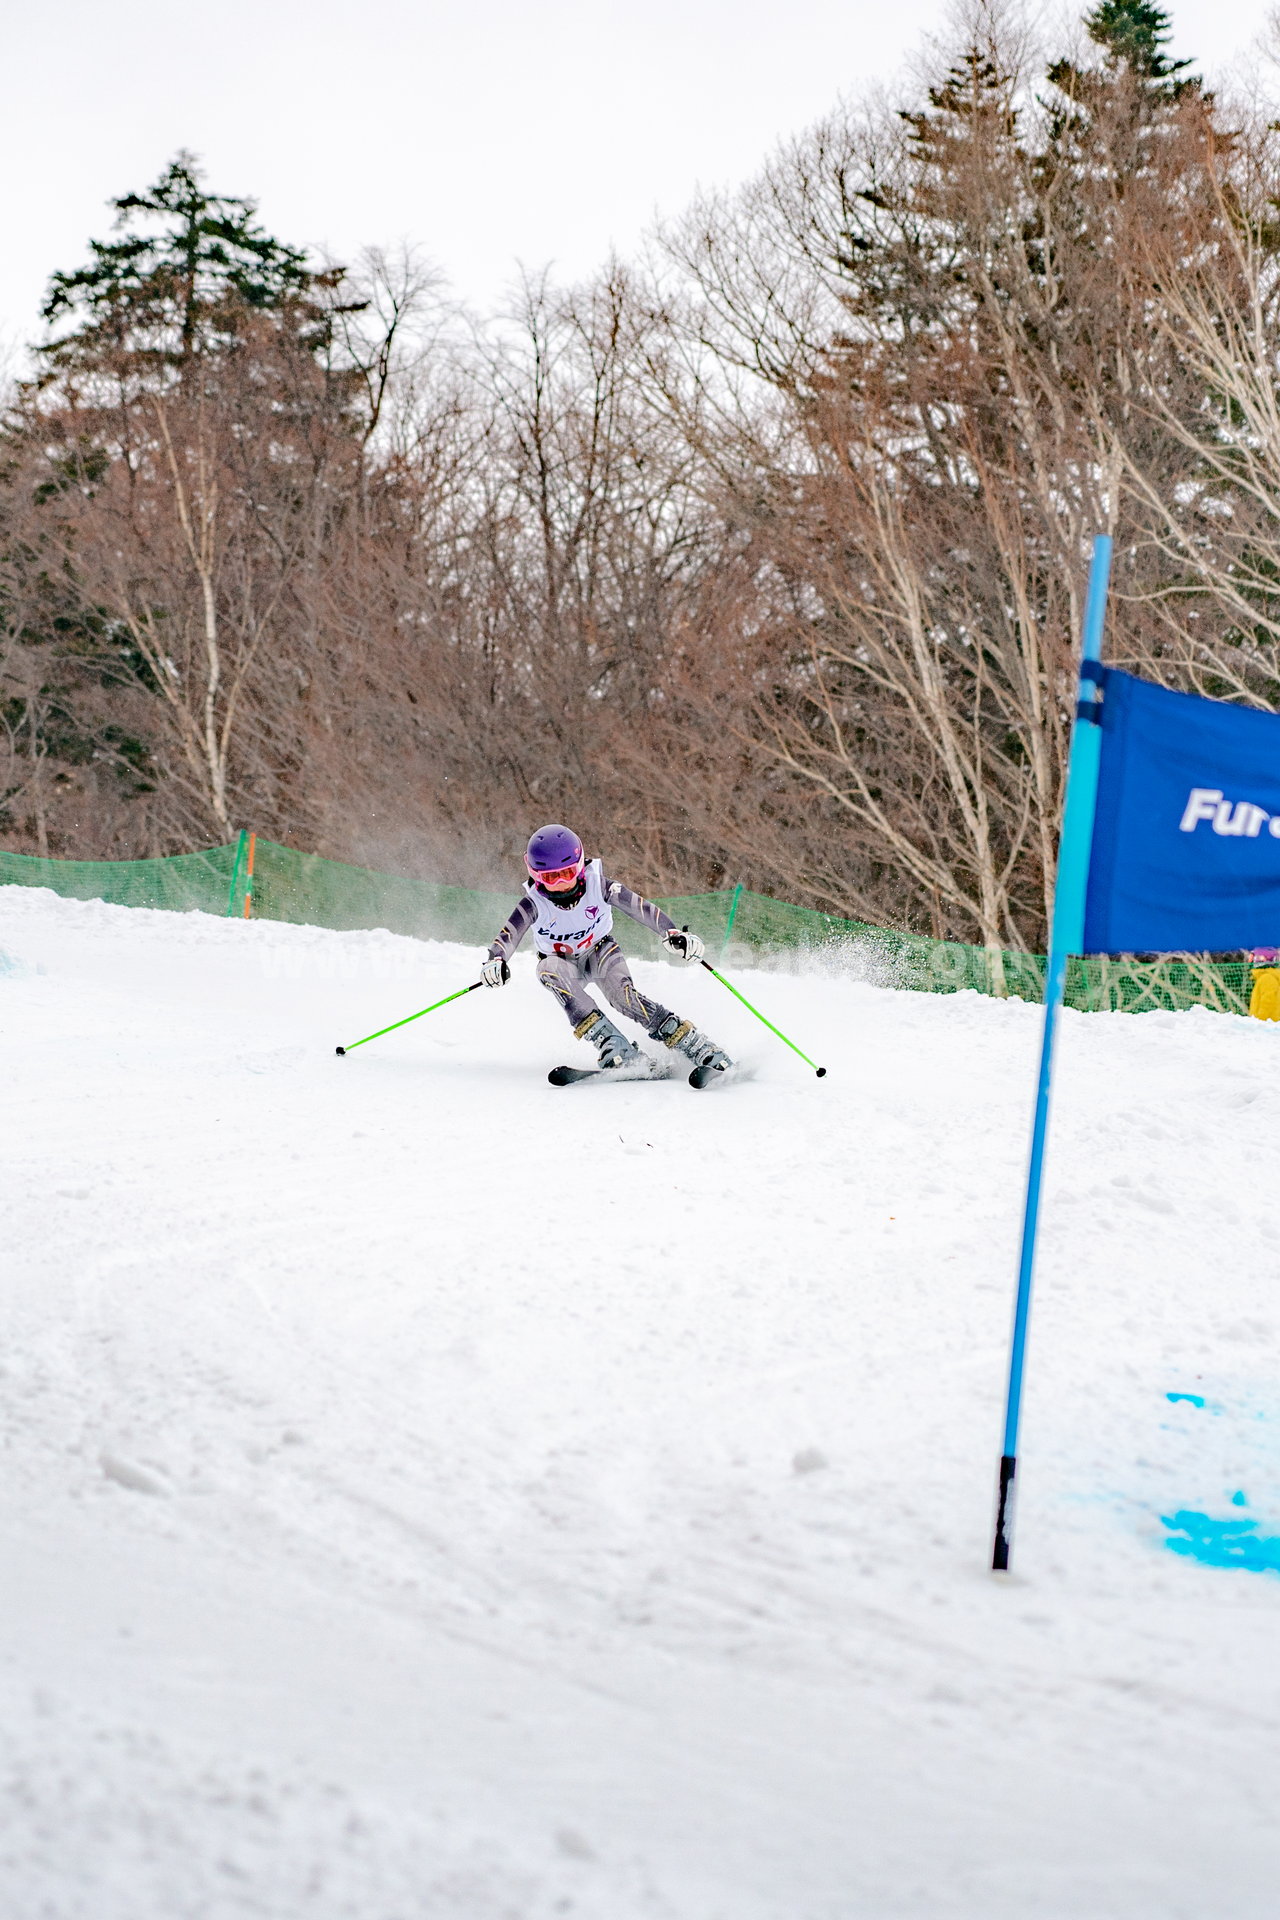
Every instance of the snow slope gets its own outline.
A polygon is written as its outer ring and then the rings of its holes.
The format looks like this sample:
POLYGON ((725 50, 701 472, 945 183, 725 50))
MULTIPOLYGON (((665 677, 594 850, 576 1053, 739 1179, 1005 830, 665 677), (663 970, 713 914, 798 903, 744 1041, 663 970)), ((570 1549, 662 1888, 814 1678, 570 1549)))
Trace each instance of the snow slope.
POLYGON ((393 938, 116 909, 10 888, 0 894, 5 1204, 0 1419, 5 1444, 0 1602, 0 1911, 16 1920, 540 1920, 1253 1919, 1276 1911, 1280 1579, 1171 1553, 1162 1517, 1188 1510, 1280 1535, 1280 1386, 1274 1161, 1280 1029, 1208 1015, 1066 1016, 1029 1382, 1014 1576, 985 1572, 1038 1009, 892 992, 844 979, 742 975, 743 989, 831 1070, 819 1083, 704 973, 642 965, 640 977, 745 1059, 743 1082, 698 1095, 679 1082, 553 1091, 544 1071, 578 1050, 522 958, 505 993, 474 995, 341 1061, 332 1049, 475 977, 474 953, 393 938))

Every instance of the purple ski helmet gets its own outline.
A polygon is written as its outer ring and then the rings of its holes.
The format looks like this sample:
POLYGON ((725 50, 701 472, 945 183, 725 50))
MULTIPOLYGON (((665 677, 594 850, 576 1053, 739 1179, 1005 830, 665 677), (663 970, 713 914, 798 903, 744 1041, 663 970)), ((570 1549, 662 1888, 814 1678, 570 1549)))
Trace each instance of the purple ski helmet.
POLYGON ((563 825, 551 824, 540 828, 529 840, 526 851, 526 864, 533 881, 546 890, 559 893, 571 890, 583 873, 585 862, 583 846, 577 835, 563 825))

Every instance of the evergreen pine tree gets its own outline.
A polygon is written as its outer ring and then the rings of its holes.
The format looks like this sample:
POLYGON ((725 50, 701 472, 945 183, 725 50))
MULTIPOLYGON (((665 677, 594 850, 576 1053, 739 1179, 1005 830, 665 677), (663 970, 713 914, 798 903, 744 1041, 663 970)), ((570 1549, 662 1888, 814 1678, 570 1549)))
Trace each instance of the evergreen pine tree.
POLYGON ((319 282, 302 252, 273 238, 256 223, 253 201, 206 192, 195 157, 182 151, 149 190, 115 198, 117 239, 90 241, 90 262, 75 272, 54 274, 41 314, 51 326, 68 317, 76 324, 41 350, 50 369, 89 368, 122 351, 138 362, 181 367, 197 352, 234 337, 237 310, 273 310, 303 299, 319 282))
MULTIPOLYGON (((1124 69, 1137 78, 1148 93, 1173 101, 1201 88, 1201 80, 1185 73, 1191 60, 1170 60, 1163 50, 1172 33, 1171 16, 1151 0, 1101 0, 1083 20, 1090 38, 1104 50, 1106 69, 1113 75, 1124 69)), ((1091 90, 1091 76, 1064 59, 1049 67, 1048 78, 1075 100, 1086 100, 1091 90)))
POLYGON ((1173 80, 1191 64, 1189 60, 1169 61, 1161 50, 1172 34, 1171 17, 1151 0, 1101 0, 1084 22, 1091 39, 1104 48, 1110 60, 1125 62, 1136 73, 1147 79, 1161 81, 1173 80))

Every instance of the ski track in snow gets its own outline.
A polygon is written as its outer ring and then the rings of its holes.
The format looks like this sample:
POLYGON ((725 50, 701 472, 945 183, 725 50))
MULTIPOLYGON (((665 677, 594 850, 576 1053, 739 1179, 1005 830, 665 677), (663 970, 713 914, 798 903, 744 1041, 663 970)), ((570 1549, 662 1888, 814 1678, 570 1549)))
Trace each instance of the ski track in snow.
POLYGON ((1024 1420, 1013 1577, 986 1572, 1039 1009, 894 992, 847 979, 742 974, 742 989, 830 1071, 819 1083, 704 972, 641 962, 637 976, 743 1059, 740 1081, 696 1095, 679 1079, 567 1093, 546 1086, 547 1068, 582 1055, 522 955, 504 992, 471 996, 340 1061, 334 1049, 475 977, 477 955, 442 944, 114 908, 8 887, 0 897, 7 1191, 0 1408, 6 1467, 0 1641, 0 1910, 22 1920, 815 1920, 1270 1920, 1280 1856, 1273 1787, 1280 1720, 1280 1577, 1205 1566, 1168 1551, 1162 1518, 1186 1509, 1280 1533, 1279 1237, 1269 1147, 1280 1112, 1280 1029, 1204 1013, 1065 1016, 1024 1420))

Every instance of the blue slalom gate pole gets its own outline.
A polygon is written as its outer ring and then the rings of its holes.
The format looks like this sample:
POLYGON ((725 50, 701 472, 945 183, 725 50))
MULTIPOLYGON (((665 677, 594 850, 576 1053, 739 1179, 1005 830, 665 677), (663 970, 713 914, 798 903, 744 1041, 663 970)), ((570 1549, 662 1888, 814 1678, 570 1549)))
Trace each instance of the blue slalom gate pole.
POLYGON ((1101 650, 1112 549, 1111 536, 1097 535, 1094 542, 1085 617, 1079 689, 1070 750, 1045 989, 1044 1021, 1024 1211, 1016 1303, 1011 1344, 992 1566, 996 1572, 1009 1570, 1012 1526, 1012 1505, 1029 1315, 1050 1104, 1053 1059, 1058 1017, 1063 1001, 1068 955, 1082 951, 1086 899, 1101 751, 1101 650))

